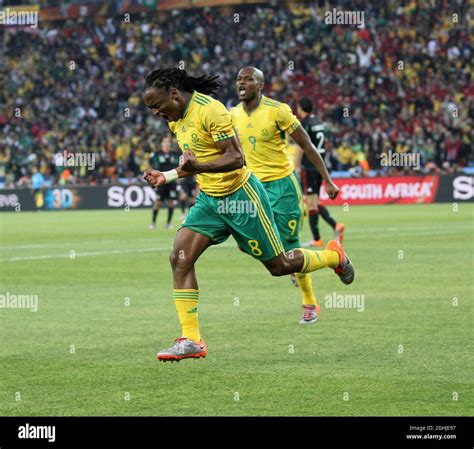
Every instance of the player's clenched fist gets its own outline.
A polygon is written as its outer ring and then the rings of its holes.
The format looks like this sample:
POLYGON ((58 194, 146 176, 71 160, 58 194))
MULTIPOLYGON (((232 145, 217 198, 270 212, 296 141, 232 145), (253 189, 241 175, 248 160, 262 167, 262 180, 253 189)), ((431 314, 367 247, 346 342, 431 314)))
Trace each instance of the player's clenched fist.
POLYGON ((156 188, 166 183, 166 181, 165 177, 161 171, 150 169, 148 169, 144 172, 143 177, 151 187, 156 188))
POLYGON ((188 150, 184 152, 180 158, 179 168, 186 172, 191 173, 193 174, 198 173, 198 162, 194 153, 188 150))
POLYGON ((328 195, 330 199, 334 200, 337 196, 339 192, 339 188, 332 182, 327 183, 325 184, 325 188, 328 195))

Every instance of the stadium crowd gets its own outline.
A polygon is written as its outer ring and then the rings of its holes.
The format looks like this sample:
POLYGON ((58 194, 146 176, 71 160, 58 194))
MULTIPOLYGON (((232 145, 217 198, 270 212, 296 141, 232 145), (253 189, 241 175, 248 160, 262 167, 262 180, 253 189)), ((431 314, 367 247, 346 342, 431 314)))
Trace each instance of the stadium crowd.
POLYGON ((144 107, 141 97, 144 75, 153 67, 183 64, 188 72, 219 74, 222 85, 218 98, 229 107, 237 103, 234 82, 238 68, 254 64, 266 73, 266 95, 290 104, 296 110, 297 99, 303 95, 312 96, 318 113, 330 129, 329 146, 333 170, 351 170, 356 175, 364 175, 370 169, 384 174, 398 170, 380 166, 380 155, 389 151, 421 153, 422 172, 455 171, 472 163, 474 100, 471 74, 474 38, 468 32, 473 20, 468 14, 466 1, 433 1, 416 2, 352 2, 351 7, 365 12, 364 26, 327 24, 324 12, 336 7, 343 9, 347 2, 289 3, 186 10, 132 15, 128 22, 122 16, 89 18, 41 23, 36 31, 6 31, 5 36, 4 90, 0 119, 3 130, 0 136, 0 176, 5 176, 5 186, 31 185, 33 177, 50 184, 81 183, 93 184, 131 181, 147 167, 150 154, 158 149, 161 136, 168 131, 165 123, 154 118, 144 107), (95 153, 95 167, 58 167, 54 156, 65 151, 95 153))

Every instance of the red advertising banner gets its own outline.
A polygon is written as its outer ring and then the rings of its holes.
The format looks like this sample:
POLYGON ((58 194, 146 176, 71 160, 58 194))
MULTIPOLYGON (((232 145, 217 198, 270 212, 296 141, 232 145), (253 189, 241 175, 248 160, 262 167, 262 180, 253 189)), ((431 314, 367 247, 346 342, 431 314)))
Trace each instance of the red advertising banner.
POLYGON ((327 195, 323 185, 321 192, 321 203, 325 205, 342 205, 346 203, 355 205, 374 204, 386 204, 395 203, 399 204, 422 203, 430 203, 434 201, 437 193, 439 181, 439 176, 435 175, 428 176, 385 177, 367 178, 337 178, 332 181, 340 188, 340 192, 336 200, 330 200, 327 195))

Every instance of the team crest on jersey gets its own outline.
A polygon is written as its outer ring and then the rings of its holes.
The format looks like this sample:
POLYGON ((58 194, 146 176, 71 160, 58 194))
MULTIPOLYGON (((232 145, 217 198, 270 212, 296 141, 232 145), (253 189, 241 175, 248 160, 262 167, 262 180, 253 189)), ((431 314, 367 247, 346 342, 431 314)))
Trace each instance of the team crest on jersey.
POLYGON ((268 129, 264 128, 265 129, 262 129, 261 133, 263 137, 268 137, 269 133, 268 129))
POLYGON ((199 138, 197 134, 198 133, 192 133, 191 138, 192 142, 196 144, 197 143, 199 142, 199 138))

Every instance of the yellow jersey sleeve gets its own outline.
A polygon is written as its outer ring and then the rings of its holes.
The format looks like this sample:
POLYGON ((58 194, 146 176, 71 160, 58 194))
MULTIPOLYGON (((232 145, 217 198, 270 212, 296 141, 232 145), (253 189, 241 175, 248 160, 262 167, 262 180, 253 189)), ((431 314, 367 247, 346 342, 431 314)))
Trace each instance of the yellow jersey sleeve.
POLYGON ((291 134, 301 125, 297 117, 293 113, 288 105, 284 103, 280 103, 277 112, 277 116, 276 120, 280 130, 291 134))
POLYGON ((214 101, 203 109, 202 116, 202 123, 204 128, 210 133, 213 140, 215 143, 232 138, 235 134, 230 113, 227 110, 223 104, 217 101, 214 101))

